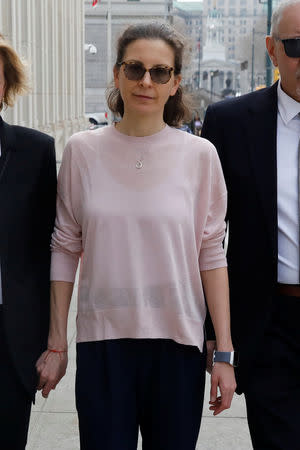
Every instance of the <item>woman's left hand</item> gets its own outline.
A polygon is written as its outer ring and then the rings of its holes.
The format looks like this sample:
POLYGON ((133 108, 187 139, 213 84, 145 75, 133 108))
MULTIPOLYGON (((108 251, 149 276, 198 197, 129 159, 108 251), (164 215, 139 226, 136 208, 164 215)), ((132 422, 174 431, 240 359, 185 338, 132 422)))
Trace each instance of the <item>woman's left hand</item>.
POLYGON ((236 383, 234 371, 233 367, 227 363, 220 362, 216 362, 213 366, 211 376, 211 381, 210 400, 209 404, 211 405, 209 409, 213 411, 213 415, 216 415, 220 413, 224 410, 230 408, 232 400, 236 387, 236 383), (217 396, 219 387, 220 392, 221 396, 217 396))
POLYGON ((51 390, 55 389, 57 384, 65 374, 68 362, 68 358, 67 351, 57 352, 52 352, 47 350, 42 353, 36 364, 36 367, 39 378, 38 383, 37 390, 41 390, 43 398, 47 398, 51 390))

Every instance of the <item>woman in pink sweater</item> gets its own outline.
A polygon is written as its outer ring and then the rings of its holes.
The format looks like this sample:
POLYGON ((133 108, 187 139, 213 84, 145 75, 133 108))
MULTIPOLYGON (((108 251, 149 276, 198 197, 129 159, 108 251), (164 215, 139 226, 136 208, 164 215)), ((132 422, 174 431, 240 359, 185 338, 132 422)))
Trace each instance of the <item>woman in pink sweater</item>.
MULTIPOLYGON (((46 397, 65 373, 67 362, 67 317, 77 266, 81 262, 78 298, 76 399, 82 449, 124 450, 136 448, 139 427, 143 438, 143 448, 149 450, 191 450, 195 448, 201 420, 205 377, 206 355, 204 344, 204 325, 207 303, 216 334, 216 347, 221 358, 233 350, 231 341, 226 261, 222 245, 225 230, 226 188, 215 148, 208 141, 176 129, 187 113, 180 84, 183 46, 182 40, 170 26, 152 23, 131 26, 120 36, 114 74, 114 87, 108 92, 108 103, 112 111, 122 118, 115 125, 75 134, 67 143, 59 176, 56 225, 52 240, 52 281, 51 318, 48 348, 39 359, 40 387, 46 397)), ((215 362, 212 371, 210 409, 216 414, 229 407, 235 388, 233 366, 225 362, 215 362), (217 398, 217 386, 222 394, 217 398)))

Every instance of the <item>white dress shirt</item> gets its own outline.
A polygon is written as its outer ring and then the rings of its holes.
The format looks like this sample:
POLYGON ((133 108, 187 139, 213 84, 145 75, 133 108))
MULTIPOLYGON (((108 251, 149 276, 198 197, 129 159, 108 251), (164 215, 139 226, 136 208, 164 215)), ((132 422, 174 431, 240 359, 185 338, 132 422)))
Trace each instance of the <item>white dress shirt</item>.
POLYGON ((298 150, 300 135, 300 103, 288 96, 282 89, 279 82, 278 87, 277 142, 277 182, 278 204, 278 283, 296 284, 300 283, 299 276, 299 228, 298 197, 298 150))

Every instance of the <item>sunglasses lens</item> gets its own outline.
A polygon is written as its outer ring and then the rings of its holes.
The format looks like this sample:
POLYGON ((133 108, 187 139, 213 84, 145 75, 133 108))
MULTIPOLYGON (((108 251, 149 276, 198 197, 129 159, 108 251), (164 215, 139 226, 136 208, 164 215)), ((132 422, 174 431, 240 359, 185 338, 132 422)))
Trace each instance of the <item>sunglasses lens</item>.
POLYGON ((171 76, 171 70, 167 68, 161 67, 156 67, 149 70, 151 78, 155 83, 164 84, 168 82, 170 80, 171 76))
POLYGON ((286 55, 289 57, 299 58, 300 56, 300 39, 285 39, 287 40, 283 40, 284 47, 286 55))
POLYGON ((143 65, 136 63, 132 63, 128 64, 125 64, 125 66, 124 71, 126 76, 129 80, 133 80, 136 81, 142 79, 146 71, 143 65))
MULTIPOLYGON (((127 79, 135 81, 141 80, 144 76, 146 72, 146 69, 143 64, 136 62, 124 63, 124 72, 127 79)), ((156 66, 158 67, 153 67, 149 70, 150 76, 153 82, 160 84, 165 84, 170 80, 171 76, 172 68, 164 67, 160 67, 156 66)))

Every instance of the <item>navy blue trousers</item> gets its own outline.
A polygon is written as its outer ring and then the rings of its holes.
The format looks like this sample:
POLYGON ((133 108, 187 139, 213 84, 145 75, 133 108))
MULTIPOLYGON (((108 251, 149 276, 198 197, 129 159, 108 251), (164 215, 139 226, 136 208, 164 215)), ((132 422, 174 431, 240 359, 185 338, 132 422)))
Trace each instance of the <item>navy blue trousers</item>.
POLYGON ((195 450, 201 421, 205 380, 206 355, 201 353, 197 347, 179 344, 171 340, 159 339, 119 339, 96 342, 77 343, 76 403, 79 420, 81 450, 136 450, 139 428, 143 439, 143 450, 195 450))
POLYGON ((260 350, 257 354, 257 359, 251 370, 245 392, 248 421, 254 450, 300 450, 299 430, 300 426, 300 414, 299 410, 300 400, 300 328, 299 324, 300 312, 300 298, 284 296, 274 298, 272 315, 269 325, 261 342, 260 350))

